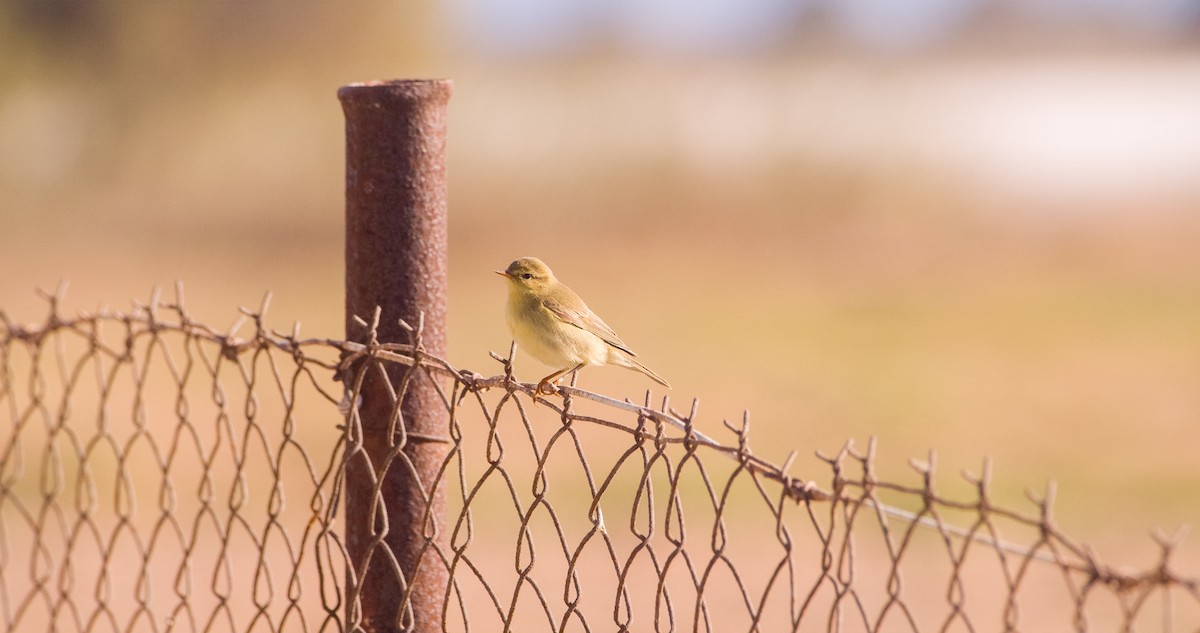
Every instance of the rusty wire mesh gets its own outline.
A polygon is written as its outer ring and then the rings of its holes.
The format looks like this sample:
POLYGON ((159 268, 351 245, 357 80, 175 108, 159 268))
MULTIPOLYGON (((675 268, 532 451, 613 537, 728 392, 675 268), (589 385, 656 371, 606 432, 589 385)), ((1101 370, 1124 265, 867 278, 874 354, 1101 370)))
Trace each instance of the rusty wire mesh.
MULTIPOLYGON (((1160 538, 1161 562, 1142 572, 1114 571, 1061 532, 1052 521, 1052 493, 1037 499, 1029 515, 990 502, 987 469, 972 481, 977 494, 969 499, 946 499, 936 493, 933 464, 922 465, 916 485, 879 481, 872 470, 873 446, 823 457, 829 468, 820 485, 753 456, 745 423, 718 430, 728 442, 711 440, 695 411, 677 412, 667 402, 632 404, 569 387, 561 395, 533 400, 531 385, 514 382, 507 357, 493 378, 459 370, 406 344, 367 345, 274 332, 262 324, 266 303, 223 332, 190 319, 180 300, 161 306, 157 297, 129 313, 62 314, 59 297, 49 297, 49 313, 39 324, 20 325, 0 314, 0 401, 7 422, 0 448, 0 613, 6 630, 349 630, 358 626, 353 576, 341 535, 340 500, 346 465, 364 457, 355 442, 357 411, 334 378, 338 371, 346 384, 383 363, 406 366, 396 397, 414 380, 436 383, 448 415, 449 458, 430 485, 444 489, 450 507, 444 521, 430 520, 422 564, 445 566, 452 578, 441 606, 447 631, 717 631, 1138 630, 1200 627, 1200 586, 1170 568, 1174 539, 1160 538)), ((389 565, 383 554, 370 564, 389 565)))

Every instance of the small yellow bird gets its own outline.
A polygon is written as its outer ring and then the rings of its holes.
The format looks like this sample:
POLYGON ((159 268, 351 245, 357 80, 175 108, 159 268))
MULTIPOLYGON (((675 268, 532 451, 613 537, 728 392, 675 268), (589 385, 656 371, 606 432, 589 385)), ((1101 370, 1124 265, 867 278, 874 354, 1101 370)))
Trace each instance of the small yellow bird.
POLYGON ((554 383, 566 374, 586 366, 611 364, 639 371, 670 389, 667 381, 634 358, 636 354, 590 309, 578 295, 556 278, 550 268, 538 258, 525 257, 513 261, 505 271, 493 271, 508 279, 507 324, 517 344, 536 359, 558 370, 539 381, 535 394, 555 393, 554 383))

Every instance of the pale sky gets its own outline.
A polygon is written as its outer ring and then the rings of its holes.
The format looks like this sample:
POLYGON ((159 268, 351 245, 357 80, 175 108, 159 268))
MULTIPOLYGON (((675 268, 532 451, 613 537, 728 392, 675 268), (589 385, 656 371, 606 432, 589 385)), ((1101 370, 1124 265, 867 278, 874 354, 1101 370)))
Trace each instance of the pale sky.
POLYGON ((645 51, 716 52, 755 51, 783 43, 807 20, 818 14, 840 34, 867 47, 910 48, 937 41, 993 4, 1043 26, 1085 23, 1107 28, 1117 27, 1154 37, 1186 37, 1200 25, 1200 0, 610 0, 447 0, 454 21, 468 43, 481 50, 530 54, 583 51, 598 45, 616 45, 645 51))

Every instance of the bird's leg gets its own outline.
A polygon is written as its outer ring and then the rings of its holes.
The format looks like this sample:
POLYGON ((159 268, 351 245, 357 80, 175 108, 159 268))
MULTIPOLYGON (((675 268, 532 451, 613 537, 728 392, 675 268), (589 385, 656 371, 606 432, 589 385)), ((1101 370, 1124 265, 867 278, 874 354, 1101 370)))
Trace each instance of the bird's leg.
POLYGON ((560 376, 558 380, 561 380, 566 374, 570 374, 573 377, 571 386, 574 386, 574 376, 577 376, 576 372, 584 367, 587 363, 580 363, 565 372, 560 376))

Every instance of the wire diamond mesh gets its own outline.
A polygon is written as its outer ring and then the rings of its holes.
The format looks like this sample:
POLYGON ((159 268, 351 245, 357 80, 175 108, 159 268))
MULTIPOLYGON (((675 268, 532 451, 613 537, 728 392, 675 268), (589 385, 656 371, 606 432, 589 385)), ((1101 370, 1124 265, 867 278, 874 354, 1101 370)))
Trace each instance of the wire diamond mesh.
MULTIPOLYGON (((409 441, 445 441, 449 455, 427 486, 445 495, 448 513, 417 528, 423 539, 420 564, 444 569, 451 579, 438 606, 445 631, 924 631, 1195 630, 1200 624, 1200 585, 1170 567, 1175 538, 1160 537, 1161 563, 1140 573, 1112 570, 1054 526, 1051 489, 1026 514, 991 503, 988 468, 972 479, 974 498, 949 500, 936 493, 934 460, 919 465, 916 485, 880 481, 873 472, 874 445, 827 456, 821 485, 753 455, 747 421, 720 430, 724 443, 703 434, 695 405, 679 412, 666 400, 633 404, 566 386, 555 396, 532 399, 532 385, 514 381, 510 359, 494 355, 502 372, 491 377, 457 369, 408 342, 379 345, 301 337, 265 327, 266 301, 223 332, 192 320, 180 301, 161 305, 157 297, 128 313, 62 314, 59 296, 51 296, 44 321, 23 326, 0 314, 0 403, 7 421, 0 450, 0 613, 6 631, 265 631, 354 630, 361 627, 359 602, 364 565, 382 565, 402 598, 410 586, 383 539, 393 526, 374 523, 370 562, 350 561, 343 537, 343 492, 362 485, 382 507, 391 502, 373 483, 347 479, 347 465, 363 458, 354 388, 364 373, 399 364, 403 377, 392 386, 398 402, 415 380, 436 386, 448 420, 445 437, 397 437, 393 458, 373 468, 411 468, 401 449, 409 441)), ((406 608, 395 624, 421 626, 419 608, 406 608)))

